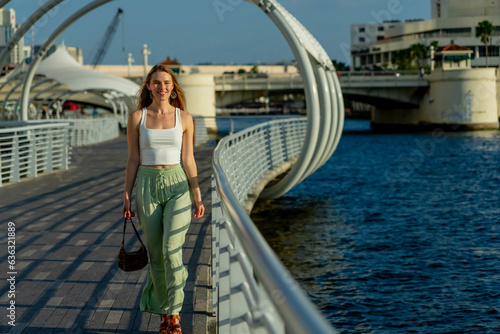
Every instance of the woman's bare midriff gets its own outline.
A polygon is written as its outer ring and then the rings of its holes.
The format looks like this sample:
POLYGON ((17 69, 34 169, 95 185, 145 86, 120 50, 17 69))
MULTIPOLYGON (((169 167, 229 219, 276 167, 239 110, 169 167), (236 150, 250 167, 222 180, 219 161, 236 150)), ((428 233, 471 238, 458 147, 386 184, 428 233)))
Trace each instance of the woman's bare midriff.
POLYGON ((175 166, 178 164, 175 164, 171 165, 144 165, 142 166, 153 168, 159 169, 170 168, 175 166))

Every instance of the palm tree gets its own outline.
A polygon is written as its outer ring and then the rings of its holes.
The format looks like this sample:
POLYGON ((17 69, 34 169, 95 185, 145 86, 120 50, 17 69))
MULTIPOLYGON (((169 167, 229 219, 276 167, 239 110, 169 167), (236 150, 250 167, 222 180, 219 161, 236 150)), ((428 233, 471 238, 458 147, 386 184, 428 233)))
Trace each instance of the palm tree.
POLYGON ((411 69, 411 58, 410 53, 411 53, 410 49, 401 49, 403 50, 396 51, 393 56, 391 60, 392 63, 397 65, 397 69, 400 70, 406 70, 411 69))
POLYGON ((429 47, 430 49, 430 46, 433 46, 435 51, 437 51, 437 49, 439 45, 439 41, 438 41, 434 40, 436 41, 431 42, 429 47))
POLYGON ((426 58, 427 53, 427 49, 423 44, 419 43, 415 44, 412 44, 409 49, 410 51, 410 58, 412 62, 415 58, 417 61, 417 65, 420 65, 420 60, 424 58, 426 58))
POLYGON ((489 36, 491 36, 494 30, 494 26, 493 25, 490 21, 485 20, 483 21, 478 23, 478 25, 476 28, 476 37, 480 39, 481 42, 485 44, 486 50, 486 67, 488 67, 488 48, 489 36))

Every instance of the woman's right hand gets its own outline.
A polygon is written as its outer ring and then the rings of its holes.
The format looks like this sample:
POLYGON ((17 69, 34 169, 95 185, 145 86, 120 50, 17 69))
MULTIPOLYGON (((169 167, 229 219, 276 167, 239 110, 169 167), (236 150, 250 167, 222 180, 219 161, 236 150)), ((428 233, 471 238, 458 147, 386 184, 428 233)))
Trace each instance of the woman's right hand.
POLYGON ((131 200, 129 199, 124 199, 123 212, 123 217, 126 219, 130 219, 133 217, 135 217, 135 212, 134 214, 131 210, 131 200))

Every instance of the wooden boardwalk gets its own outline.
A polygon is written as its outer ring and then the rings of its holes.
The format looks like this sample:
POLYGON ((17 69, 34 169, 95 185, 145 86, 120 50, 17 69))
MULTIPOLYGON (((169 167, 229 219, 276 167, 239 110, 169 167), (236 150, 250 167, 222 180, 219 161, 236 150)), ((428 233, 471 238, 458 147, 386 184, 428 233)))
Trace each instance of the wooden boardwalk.
MULTIPOLYGON (((97 145, 73 149, 70 169, 49 174, 0 187, 1 240, 0 258, 0 304, 1 310, 0 333, 158 333, 160 316, 140 312, 139 307, 140 296, 149 266, 140 271, 125 273, 117 267, 117 255, 121 244, 123 223, 122 212, 126 160, 128 155, 126 137, 122 134, 119 138, 97 145), (15 265, 15 327, 8 325, 7 307, 13 298, 9 298, 7 251, 7 236, 8 222, 15 223, 16 260, 15 265)), ((185 301, 181 316, 183 333, 207 333, 207 324, 214 322, 211 313, 211 284, 209 270, 211 255, 211 180, 211 158, 214 147, 198 146, 195 151, 204 203, 207 211, 203 218, 193 220, 186 237, 184 252, 184 262, 187 266, 189 275, 185 291, 185 301)), ((127 228, 127 250, 137 249, 138 244, 131 228, 127 228)), ((132 206, 135 213, 135 198, 132 206)))

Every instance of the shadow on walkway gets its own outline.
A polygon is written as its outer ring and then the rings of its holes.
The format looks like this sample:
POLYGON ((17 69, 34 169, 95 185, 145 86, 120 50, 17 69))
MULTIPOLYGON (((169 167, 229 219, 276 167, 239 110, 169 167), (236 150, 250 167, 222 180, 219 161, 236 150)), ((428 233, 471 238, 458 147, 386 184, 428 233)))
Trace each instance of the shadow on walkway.
MULTIPOLYGON (((1 248, 0 297, 1 316, 0 333, 158 333, 159 316, 139 312, 140 295, 149 266, 141 271, 126 273, 117 267, 117 257, 122 238, 123 226, 122 211, 126 161, 128 153, 126 137, 121 136, 116 139, 97 145, 73 149, 70 169, 13 184, 7 184, 0 188, 2 235, 7 235, 9 221, 15 224, 15 274, 8 275, 9 269, 6 237, 1 248), (11 300, 15 300, 15 327, 8 325, 7 308, 11 300), (9 298, 9 284, 6 279, 15 275, 15 298, 9 298)), ((209 272, 211 233, 210 228, 211 208, 210 180, 212 147, 200 147, 195 149, 203 198, 207 213, 202 219, 194 219, 186 236, 184 251, 184 262, 188 267, 189 276, 185 289, 185 302, 181 314, 183 333, 205 333, 211 303, 209 296, 211 286, 209 272)), ((131 228, 127 230, 127 250, 138 249, 138 244, 131 228)), ((132 207, 135 213, 135 199, 132 207)))

